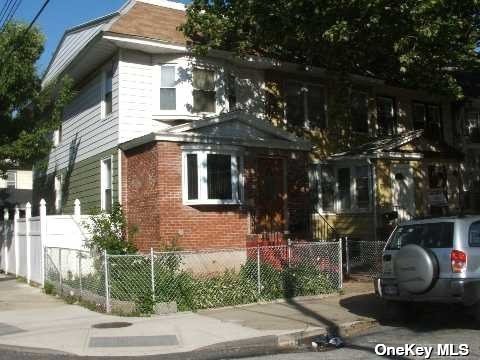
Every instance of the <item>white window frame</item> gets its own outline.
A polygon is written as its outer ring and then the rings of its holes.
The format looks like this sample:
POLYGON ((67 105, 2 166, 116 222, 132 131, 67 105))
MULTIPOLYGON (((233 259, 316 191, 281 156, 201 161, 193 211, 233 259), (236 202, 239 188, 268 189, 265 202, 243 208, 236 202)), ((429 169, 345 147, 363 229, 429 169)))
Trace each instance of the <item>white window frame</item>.
POLYGON ((367 213, 372 211, 373 207, 373 190, 372 169, 370 164, 361 162, 355 163, 348 162, 350 163, 343 163, 339 164, 331 163, 318 163, 315 167, 315 178, 317 181, 317 186, 318 202, 317 209, 319 213, 326 215, 357 213, 367 213), (334 190, 334 203, 333 210, 323 210, 322 201, 321 166, 329 165, 333 167, 333 173, 335 181, 334 190), (368 168, 369 203, 368 208, 359 208, 358 203, 356 167, 361 167, 363 166, 369 167, 368 168), (350 209, 342 209, 339 194, 338 170, 342 168, 350 168, 350 202, 351 204, 350 209))
POLYGON ((112 116, 113 112, 113 80, 115 76, 113 69, 111 71, 106 69, 102 71, 101 80, 102 81, 101 88, 101 119, 105 119, 111 116, 112 116), (110 71, 112 75, 112 112, 108 114, 106 114, 106 93, 107 95, 106 87, 107 75, 110 71))
POLYGON ((13 189, 11 188, 16 189, 17 187, 17 172, 13 170, 9 170, 8 172, 7 170, 7 179, 5 179, 6 186, 7 190, 8 188, 13 189), (14 178, 13 183, 13 186, 9 186, 12 182, 8 180, 8 176, 9 174, 13 174, 14 178))
POLYGON ((105 163, 110 160, 110 191, 112 192, 111 199, 111 206, 113 206, 113 155, 109 156, 100 160, 100 180, 101 202, 101 210, 104 211, 106 210, 106 206, 105 191, 106 189, 104 181, 104 171, 105 163))
POLYGON ((58 147, 61 144, 62 140, 62 125, 60 125, 60 127, 58 129, 54 130, 53 135, 53 145, 54 147, 58 147))
POLYGON ((155 112, 170 114, 177 113, 178 109, 178 93, 179 93, 177 84, 178 80, 178 74, 177 76, 178 70, 176 63, 162 63, 157 65, 159 82, 158 85, 158 104, 157 108, 155 112), (175 109, 161 109, 161 88, 170 89, 175 89, 175 109), (162 87, 162 67, 174 67, 174 75, 175 87, 162 87))
MULTIPOLYGON (((327 88, 324 84, 294 80, 285 80, 283 85, 284 89, 284 93, 286 97, 286 95, 289 84, 296 84, 300 85, 303 96, 304 118, 303 124, 306 129, 311 129, 312 127, 308 112, 308 92, 310 86, 323 88, 324 98, 324 106, 325 126, 324 130, 328 129, 328 97, 327 88)), ((288 124, 287 111, 287 103, 285 99, 284 114, 284 120, 285 124, 288 124)))
POLYGON ((220 105, 218 99, 220 94, 220 90, 217 85, 219 81, 219 71, 218 67, 214 66, 210 66, 206 64, 194 63, 191 68, 191 85, 192 113, 199 116, 210 115, 219 113, 220 105), (195 104, 194 103, 194 91, 200 89, 196 89, 193 84, 193 74, 195 69, 209 71, 213 72, 214 90, 215 93, 214 98, 214 104, 215 108, 213 112, 195 112, 194 109, 195 104))
POLYGON ((244 183, 243 168, 244 164, 243 157, 243 152, 240 148, 232 147, 197 147, 184 147, 182 153, 182 195, 184 205, 238 205, 244 203, 244 183), (207 169, 207 154, 231 155, 231 161, 232 199, 208 199, 207 169), (193 154, 197 155, 198 199, 188 199, 188 181, 187 158, 188 154, 193 154))
POLYGON ((55 209, 56 213, 60 213, 62 210, 63 193, 62 189, 63 183, 63 178, 62 174, 57 174, 54 179, 54 183, 55 203, 55 209))

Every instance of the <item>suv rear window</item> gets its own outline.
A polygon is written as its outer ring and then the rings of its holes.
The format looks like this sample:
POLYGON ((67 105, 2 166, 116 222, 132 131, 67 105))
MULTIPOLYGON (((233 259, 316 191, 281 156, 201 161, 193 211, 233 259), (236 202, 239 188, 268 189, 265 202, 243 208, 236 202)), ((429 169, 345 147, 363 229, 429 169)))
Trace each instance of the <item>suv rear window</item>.
POLYGON ((406 225, 398 227, 388 245, 387 244, 387 249, 392 250, 397 250, 406 245, 410 244, 414 244, 422 246, 426 248, 449 248, 453 247, 453 236, 454 222, 439 222, 437 223, 426 223, 422 224, 406 225))

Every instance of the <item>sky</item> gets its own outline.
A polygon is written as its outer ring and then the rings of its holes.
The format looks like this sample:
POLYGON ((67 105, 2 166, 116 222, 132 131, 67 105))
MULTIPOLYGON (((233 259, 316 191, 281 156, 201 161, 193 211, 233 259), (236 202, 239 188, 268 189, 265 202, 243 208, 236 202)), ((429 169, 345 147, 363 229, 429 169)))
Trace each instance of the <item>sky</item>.
MULTIPOLYGON (((41 73, 45 70, 65 30, 74 26, 118 10, 127 0, 51 0, 36 23, 42 30, 46 37, 45 50, 37 65, 41 73)), ((21 4, 14 18, 30 23, 43 4, 45 0, 22 0, 21 4)), ((0 6, 2 6, 9 0, 0 0, 0 6)))

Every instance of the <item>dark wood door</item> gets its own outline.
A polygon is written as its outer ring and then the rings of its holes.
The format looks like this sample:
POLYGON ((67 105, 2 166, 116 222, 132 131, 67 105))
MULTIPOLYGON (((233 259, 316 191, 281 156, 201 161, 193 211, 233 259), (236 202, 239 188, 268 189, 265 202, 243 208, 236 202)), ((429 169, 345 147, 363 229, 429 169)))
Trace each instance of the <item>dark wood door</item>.
POLYGON ((285 229, 285 207, 287 199, 285 184, 285 178, 284 160, 280 158, 258 158, 257 163, 257 187, 255 203, 255 233, 270 232, 283 232, 285 229))

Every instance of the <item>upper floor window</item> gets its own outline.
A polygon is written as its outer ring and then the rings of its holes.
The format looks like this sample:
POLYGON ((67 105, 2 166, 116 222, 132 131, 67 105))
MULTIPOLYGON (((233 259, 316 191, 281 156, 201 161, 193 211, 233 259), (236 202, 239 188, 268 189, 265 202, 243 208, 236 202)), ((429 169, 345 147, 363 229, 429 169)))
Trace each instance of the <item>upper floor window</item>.
POLYGON ((351 108, 352 130, 356 132, 368 133, 368 97, 367 93, 358 91, 352 91, 351 96, 351 108))
POLYGON ((237 152, 233 151, 189 150, 183 152, 183 194, 184 202, 188 204, 236 204, 240 202, 242 198, 242 190, 241 186, 242 182, 241 174, 242 158, 237 152))
POLYGON ((62 126, 61 124, 60 127, 56 130, 54 131, 53 136, 53 145, 55 146, 59 146, 62 141, 62 134, 63 136, 62 129, 63 131, 62 126))
POLYGON ((101 210, 107 212, 111 212, 112 204, 112 161, 111 157, 101 160, 101 210))
POLYGON ((476 110, 472 110, 467 112, 466 127, 466 134, 471 138, 469 139, 473 142, 480 142, 480 111, 476 110))
POLYGON ((230 73, 227 77, 227 98, 229 106, 229 110, 231 111, 236 109, 237 107, 237 102, 236 87, 237 80, 235 76, 235 75, 230 73))
POLYGON ((215 73, 213 70, 194 68, 193 71, 193 111, 199 113, 214 113, 216 110, 216 101, 215 78, 215 73))
POLYGON ((378 130, 377 134, 380 136, 391 136, 395 134, 396 125, 395 112, 395 102, 393 98, 387 97, 377 97, 377 124, 378 130))
POLYGON ((288 123, 294 126, 317 128, 326 129, 326 97, 324 87, 320 85, 304 84, 297 82, 287 82, 285 91, 286 119, 288 123))
POLYGON ((113 72, 111 71, 107 71, 104 76, 104 80, 103 103, 103 117, 105 117, 112 113, 113 109, 113 72))
POLYGON ((160 93, 160 110, 176 110, 176 88, 175 69, 175 65, 162 65, 161 68, 160 93))
POLYGON ((7 177, 6 182, 7 188, 16 188, 17 179, 17 175, 16 171, 7 171, 7 177))
POLYGON ((55 202, 55 209, 56 213, 60 213, 62 208, 62 175, 60 174, 55 176, 54 182, 55 202))
POLYGON ((427 104, 416 102, 413 105, 413 123, 414 129, 425 129, 425 136, 434 139, 441 139, 441 121, 440 106, 433 104, 427 104))

